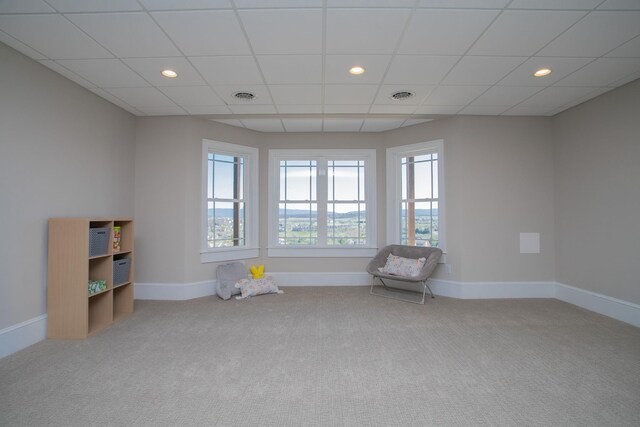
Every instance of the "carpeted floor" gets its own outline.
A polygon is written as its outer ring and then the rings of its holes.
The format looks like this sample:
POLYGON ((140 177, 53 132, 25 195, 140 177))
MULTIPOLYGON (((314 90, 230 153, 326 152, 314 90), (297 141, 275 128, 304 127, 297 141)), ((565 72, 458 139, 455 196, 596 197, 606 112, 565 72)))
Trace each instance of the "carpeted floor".
POLYGON ((0 426, 382 426, 474 426, 491 425, 524 426, 640 426, 640 329, 555 300, 458 300, 439 297, 421 306, 370 296, 366 287, 324 287, 320 288, 285 288, 285 294, 260 296, 247 301, 223 301, 213 297, 181 302, 137 301, 134 315, 85 341, 44 341, 0 361, 0 426))

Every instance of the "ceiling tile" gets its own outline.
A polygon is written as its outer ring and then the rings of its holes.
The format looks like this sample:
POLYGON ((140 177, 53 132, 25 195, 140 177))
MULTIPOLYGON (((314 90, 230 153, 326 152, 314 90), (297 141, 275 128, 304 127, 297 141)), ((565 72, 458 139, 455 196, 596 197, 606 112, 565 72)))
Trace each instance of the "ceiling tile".
POLYGON ((285 132, 284 128, 280 119, 240 119, 246 128, 262 132, 285 132))
POLYGON ((358 105, 328 105, 324 104, 324 114, 364 114, 368 112, 370 107, 370 104, 358 105))
POLYGON ((241 105, 254 105, 273 104, 266 86, 262 85, 229 85, 225 86, 214 86, 214 89, 219 96, 228 104, 241 105), (250 92, 257 96, 253 100, 249 101, 238 99, 232 96, 237 92, 250 92))
POLYGON ((56 11, 48 5, 42 0, 33 0, 29 1, 21 0, 4 0, 0 2, 0 13, 4 14, 7 13, 49 13, 56 11))
POLYGON ((458 112, 458 114, 467 115, 499 115, 506 111, 510 106, 481 105, 480 105, 471 105, 464 108, 458 112))
POLYGON ((610 52, 604 56, 609 57, 640 57, 640 36, 638 36, 633 39, 610 52))
POLYGON ((262 84, 263 81, 253 56, 215 56, 211 57, 195 57, 189 58, 193 64, 210 85, 225 85, 248 84, 262 84))
POLYGON ((111 58, 113 56, 61 15, 0 15, 0 29, 51 59, 111 58))
POLYGON ((360 119, 326 119, 326 117, 323 121, 323 131, 328 132, 358 132, 362 125, 364 120, 360 119))
POLYGON ((66 16, 90 36, 118 57, 143 57, 176 56, 181 54, 147 13, 135 12, 132 13, 108 13, 86 14, 73 14, 66 16))
POLYGON ((326 85, 324 102, 327 104, 371 104, 375 97, 377 89, 377 85, 326 85))
POLYGON ((235 0, 235 4, 238 9, 261 8, 322 8, 322 0, 235 0))
POLYGON ((146 87, 151 85, 124 64, 118 59, 80 59, 78 60, 61 60, 57 61, 58 64, 70 70, 81 77, 99 87, 105 88, 112 87, 146 87))
POLYGON ((496 55, 531 56, 584 16, 588 12, 580 11, 504 11, 489 28, 476 42, 469 52, 473 55, 496 55))
POLYGON ((434 86, 404 85, 382 85, 374 102, 375 104, 398 105, 417 105, 421 104, 429 93, 433 90, 434 86), (400 91, 407 91, 412 92, 416 95, 408 99, 402 100, 396 100, 390 97, 391 95, 400 91))
POLYGON ((231 2, 228 0, 182 0, 178 1, 174 0, 140 0, 144 7, 148 10, 184 10, 197 9, 201 10, 208 9, 227 9, 232 8, 231 2))
POLYGON ((0 42, 1 42, 24 54, 25 55, 35 60, 43 60, 48 58, 39 52, 26 45, 13 37, 1 31, 0 32, 0 42))
POLYGON ((209 86, 191 86, 187 87, 165 87, 160 89, 161 91, 179 105, 184 106, 201 106, 224 105, 224 103, 209 86))
POLYGON ((598 9, 621 10, 640 10, 640 2, 637 0, 607 0, 598 7, 598 9))
POLYGON ((180 115, 186 115, 186 111, 182 108, 178 106, 163 106, 155 107, 151 106, 147 107, 148 106, 143 106, 138 108, 144 113, 150 116, 157 116, 180 115))
POLYGON ((54 71, 58 73, 72 81, 84 87, 89 88, 95 88, 96 86, 92 83, 81 77, 73 72, 58 64, 52 60, 41 60, 39 62, 54 71))
POLYGON ((490 86, 438 86, 429 94, 424 102, 424 105, 440 106, 453 105, 451 106, 465 105, 469 103, 488 89, 490 86))
POLYGON ((553 108, 542 106, 516 106, 501 114, 503 115, 512 116, 544 116, 549 112, 553 110, 553 108))
POLYGON ((326 52, 332 54, 384 54, 393 53, 405 25, 410 15, 410 11, 405 9, 328 9, 326 23, 326 52))
POLYGON ((494 10, 438 10, 424 9, 415 12, 399 47, 398 53, 425 54, 450 54, 463 55, 472 44, 495 18, 499 12, 494 10))
POLYGON ((640 71, 640 58, 601 58, 591 63, 556 83, 557 86, 607 86, 626 76, 635 72, 640 71))
POLYGON ((102 89, 98 88, 89 88, 89 90, 104 99, 125 110, 137 116, 142 116, 147 115, 139 110, 122 101, 111 94, 102 89))
POLYGON ((519 104, 519 106, 526 107, 549 107, 550 109, 559 107, 572 102, 589 94, 594 91, 594 88, 586 87, 558 87, 554 86, 546 88, 519 104))
POLYGON ((542 56, 593 57, 598 57, 603 55, 634 37, 640 34, 640 12, 592 12, 579 22, 544 48, 538 54, 542 56))
POLYGON ((518 66, 523 63, 526 58, 520 57, 502 57, 480 56, 465 56, 460 61, 451 71, 443 81, 443 84, 456 85, 493 85, 518 66))
POLYGON ((229 107, 233 114, 275 114, 277 109, 272 105, 230 105, 229 107))
POLYGON ((182 106, 189 114, 196 115, 218 115, 222 114, 229 115, 233 113, 228 107, 224 106, 182 106))
POLYGON ((354 84, 379 84, 384 76, 390 61, 392 55, 327 55, 325 58, 325 83, 354 84), (357 65, 361 66, 365 68, 365 73, 358 75, 353 75, 348 72, 350 68, 357 65))
POLYGON ((318 84, 322 83, 322 55, 269 55, 267 56, 257 56, 257 59, 267 84, 318 84))
POLYGON ((316 105, 322 103, 322 85, 273 85, 268 86, 275 104, 283 104, 287 105, 300 104, 316 105))
POLYGON ((327 0, 327 7, 334 8, 347 8, 370 7, 380 8, 389 7, 397 8, 402 7, 412 8, 415 4, 415 0, 394 0, 391 2, 388 0, 327 0))
POLYGON ((254 52, 258 54, 317 54, 322 53, 322 11, 318 9, 293 9, 271 10, 259 9, 261 10, 240 10, 239 14, 254 52))
POLYGON ((144 107, 158 107, 175 106, 175 104, 167 97, 157 89, 149 87, 150 88, 115 88, 107 89, 108 92, 130 105, 137 108, 144 107))
POLYGON ((485 0, 481 1, 475 0, 419 0, 418 7, 450 8, 503 8, 510 0, 485 0))
POLYGON ((413 114, 427 114, 427 115, 431 114, 438 115, 442 114, 443 115, 456 114, 460 109, 465 106, 462 105, 458 106, 419 106, 413 114))
POLYGON ((136 0, 47 0, 50 5, 54 7, 57 11, 62 13, 73 12, 107 12, 130 11, 137 11, 142 9, 136 0))
POLYGON ((472 105, 477 106, 503 106, 508 107, 513 106, 523 101, 541 90, 541 87, 530 87, 508 86, 495 86, 490 88, 472 102, 472 105))
POLYGON ((287 132, 320 132, 322 129, 322 119, 281 119, 287 132))
POLYGON ((401 127, 406 127, 415 125, 428 122, 433 121, 433 119, 408 119, 403 123, 401 127))
POLYGON ((362 127, 361 132, 378 132, 385 131, 398 128, 404 123, 405 119, 366 119, 362 127))
MULTIPOLYGON (((639 78, 640 78, 640 70, 639 72, 633 73, 627 76, 626 76, 619 80, 613 83, 611 86, 621 86, 631 82, 639 78)), ((611 90, 611 87, 607 88, 611 90)))
POLYGON ((592 61, 594 58, 571 58, 549 57, 533 57, 526 61, 497 83, 498 85, 513 86, 549 86, 592 61), (532 73, 542 68, 550 68, 553 74, 543 77, 534 77, 532 73))
POLYGON ((213 120, 213 119, 209 121, 221 123, 233 126, 238 127, 244 128, 244 126, 240 120, 232 119, 219 119, 213 120))
POLYGON ((514 0, 509 4, 509 8, 514 9, 547 9, 590 10, 597 6, 603 0, 514 0))
POLYGON ((383 83, 390 84, 421 84, 426 85, 439 83, 459 59, 459 56, 428 56, 398 55, 393 60, 386 77, 383 83))
POLYGON ((168 86, 197 86, 206 84, 191 64, 183 57, 167 57, 165 58, 143 58, 123 59, 124 62, 152 85, 161 87, 168 86), (161 75, 161 70, 170 69, 175 71, 179 74, 177 78, 168 78, 161 75))
POLYGON ((245 55, 251 53, 238 21, 233 11, 223 10, 210 11, 155 12, 151 14, 186 56, 229 55, 245 55))
POLYGON ((390 105, 375 105, 371 106, 370 113, 375 114, 412 114, 416 109, 418 105, 390 105))
POLYGON ((278 105, 277 108, 279 113, 286 114, 318 114, 322 113, 322 105, 278 105))

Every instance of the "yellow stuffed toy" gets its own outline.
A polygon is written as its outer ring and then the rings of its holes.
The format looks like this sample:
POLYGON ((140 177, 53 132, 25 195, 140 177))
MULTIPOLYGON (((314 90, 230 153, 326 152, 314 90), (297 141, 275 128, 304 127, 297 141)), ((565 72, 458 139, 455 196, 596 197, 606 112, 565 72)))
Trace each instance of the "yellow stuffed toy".
POLYGON ((264 278, 264 273, 265 267, 264 265, 260 265, 258 266, 251 266, 250 268, 251 274, 252 272, 253 279, 257 279, 264 278))

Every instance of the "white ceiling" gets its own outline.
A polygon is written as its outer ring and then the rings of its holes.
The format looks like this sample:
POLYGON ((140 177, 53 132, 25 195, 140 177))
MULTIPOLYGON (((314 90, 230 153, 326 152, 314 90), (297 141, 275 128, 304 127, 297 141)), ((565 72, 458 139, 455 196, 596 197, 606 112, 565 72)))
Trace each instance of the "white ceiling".
POLYGON ((457 114, 496 115, 552 115, 640 77, 640 0, 144 0, 0 0, 0 40, 135 115, 192 115, 265 132, 363 131, 378 132, 457 114), (399 90, 411 90, 416 96, 403 102, 390 99, 390 94, 399 90), (252 91, 258 97, 251 102, 237 100, 231 95, 236 91, 252 91), (541 67, 551 67, 555 72, 546 78, 532 78, 532 72, 541 67), (357 64, 367 68, 362 76, 350 76, 347 68, 357 64), (180 76, 172 80, 159 75, 164 68, 176 69, 180 76))

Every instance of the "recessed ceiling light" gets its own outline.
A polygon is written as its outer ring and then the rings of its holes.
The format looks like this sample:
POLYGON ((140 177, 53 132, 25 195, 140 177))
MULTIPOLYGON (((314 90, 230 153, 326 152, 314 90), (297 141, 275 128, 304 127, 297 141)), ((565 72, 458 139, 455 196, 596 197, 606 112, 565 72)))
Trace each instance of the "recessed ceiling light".
POLYGON ((535 77, 543 77, 551 74, 552 72, 552 70, 548 68, 541 68, 534 72, 533 75, 535 77))
POLYGON ((364 73, 365 72, 365 68, 361 66, 354 66, 349 69, 349 73, 353 75, 359 75, 364 73))
POLYGON ((164 76, 170 78, 175 78, 179 75, 173 70, 169 69, 165 69, 160 73, 164 76))

